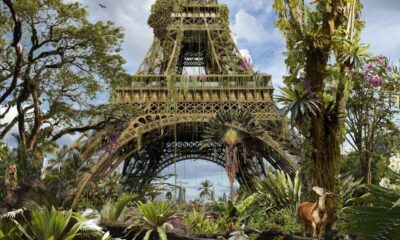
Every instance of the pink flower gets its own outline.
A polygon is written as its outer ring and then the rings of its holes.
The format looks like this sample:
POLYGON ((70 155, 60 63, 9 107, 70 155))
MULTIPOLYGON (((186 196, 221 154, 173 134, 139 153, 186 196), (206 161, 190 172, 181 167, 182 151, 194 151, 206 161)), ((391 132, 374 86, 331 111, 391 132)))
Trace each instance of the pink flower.
POLYGON ((394 70, 393 69, 392 65, 388 65, 386 68, 386 70, 389 74, 390 73, 394 70))
POLYGON ((379 55, 377 58, 377 59, 380 64, 384 64, 386 59, 383 55, 379 55))
POLYGON ((247 58, 244 57, 240 59, 240 63, 241 67, 244 71, 248 71, 252 69, 252 67, 251 60, 247 58))
POLYGON ((373 76, 371 79, 370 77, 368 82, 373 86, 376 87, 380 87, 382 85, 383 81, 383 79, 377 75, 373 76))

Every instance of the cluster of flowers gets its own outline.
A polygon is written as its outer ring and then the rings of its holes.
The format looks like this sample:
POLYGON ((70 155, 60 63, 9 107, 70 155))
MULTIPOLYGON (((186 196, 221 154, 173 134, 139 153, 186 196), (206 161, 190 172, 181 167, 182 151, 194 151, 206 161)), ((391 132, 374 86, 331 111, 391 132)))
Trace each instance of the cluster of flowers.
POLYGON ((379 87, 383 84, 384 80, 384 77, 392 73, 393 69, 393 67, 388 63, 388 59, 381 55, 380 56, 373 58, 369 60, 365 67, 364 72, 364 78, 366 82, 371 84, 374 87, 379 87))
MULTIPOLYGON (((400 174, 400 153, 398 153, 398 154, 389 158, 390 163, 389 164, 389 168, 393 171, 399 174, 400 174)), ((386 177, 383 177, 379 183, 380 186, 383 187, 391 189, 393 189, 397 186, 395 184, 391 184, 390 179, 386 177)))

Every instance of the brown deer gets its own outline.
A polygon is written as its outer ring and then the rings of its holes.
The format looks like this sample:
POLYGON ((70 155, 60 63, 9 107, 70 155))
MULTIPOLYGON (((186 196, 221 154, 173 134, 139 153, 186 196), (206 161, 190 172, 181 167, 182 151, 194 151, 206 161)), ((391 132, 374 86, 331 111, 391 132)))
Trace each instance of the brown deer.
POLYGON ((325 227, 328 221, 328 212, 326 206, 326 196, 330 196, 334 194, 325 190, 324 188, 318 187, 311 188, 320 196, 317 202, 304 202, 299 205, 298 210, 298 215, 302 228, 302 233, 305 238, 306 234, 307 227, 312 226, 312 238, 322 237, 325 232, 325 227))

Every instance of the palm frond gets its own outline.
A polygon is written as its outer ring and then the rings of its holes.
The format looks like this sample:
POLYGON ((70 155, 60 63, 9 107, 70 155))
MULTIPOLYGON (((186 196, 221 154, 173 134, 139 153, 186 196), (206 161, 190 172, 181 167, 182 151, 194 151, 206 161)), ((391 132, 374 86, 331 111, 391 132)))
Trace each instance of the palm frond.
POLYGON ((367 193, 360 197, 353 199, 356 205, 343 208, 340 213, 340 225, 342 233, 355 235, 361 239, 397 239, 400 234, 400 205, 398 203, 400 199, 400 195, 398 192, 388 189, 373 185, 365 186, 367 193))

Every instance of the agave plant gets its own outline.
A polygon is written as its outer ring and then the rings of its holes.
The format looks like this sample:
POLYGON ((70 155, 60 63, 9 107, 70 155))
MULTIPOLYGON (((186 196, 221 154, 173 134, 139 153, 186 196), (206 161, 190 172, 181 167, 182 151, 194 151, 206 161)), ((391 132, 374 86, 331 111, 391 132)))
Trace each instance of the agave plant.
POLYGON ((169 201, 156 201, 154 202, 149 202, 146 204, 141 202, 137 203, 137 207, 139 211, 140 215, 138 218, 134 219, 135 221, 132 225, 128 227, 127 231, 137 231, 137 232, 134 238, 135 239, 145 231, 146 232, 142 240, 148 240, 154 231, 158 234, 159 239, 163 240, 167 240, 167 236, 166 233, 167 229, 172 229, 173 227, 170 221, 176 218, 171 210, 169 201))
POLYGON ((103 222, 114 222, 118 221, 118 220, 126 206, 134 200, 137 196, 136 194, 122 194, 116 201, 108 200, 103 206, 100 212, 101 220, 103 222))
POLYGON ((4 217, 12 221, 18 229, 21 234, 27 239, 32 240, 70 240, 79 238, 82 239, 102 239, 103 235, 104 235, 101 229, 93 220, 89 220, 82 216, 71 211, 57 211, 54 207, 50 208, 42 207, 30 211, 26 210, 21 210, 15 214, 10 213, 2 217, 4 217))
POLYGON ((231 194, 231 198, 233 195, 233 185, 236 175, 240 167, 239 148, 243 148, 243 158, 247 158, 246 153, 247 151, 246 140, 259 135, 262 133, 262 129, 256 123, 252 115, 246 111, 241 109, 235 110, 229 109, 227 110, 223 110, 217 113, 215 117, 210 120, 205 130, 204 137, 207 141, 212 141, 221 142, 225 145, 224 154, 225 166, 229 178, 231 194))
POLYGON ((272 213, 281 210, 286 210, 288 214, 295 218, 296 218, 297 214, 297 208, 301 201, 301 194, 302 184, 299 177, 299 172, 297 172, 293 180, 291 179, 289 175, 281 171, 276 171, 275 173, 269 172, 264 179, 260 179, 256 181, 257 195, 257 199, 258 203, 262 206, 263 210, 268 213, 272 213))
POLYGON ((400 235, 400 193, 395 191, 374 185, 365 186, 367 193, 360 197, 354 200, 355 205, 343 208, 340 213, 340 225, 342 233, 355 235, 361 239, 398 239, 400 235))

